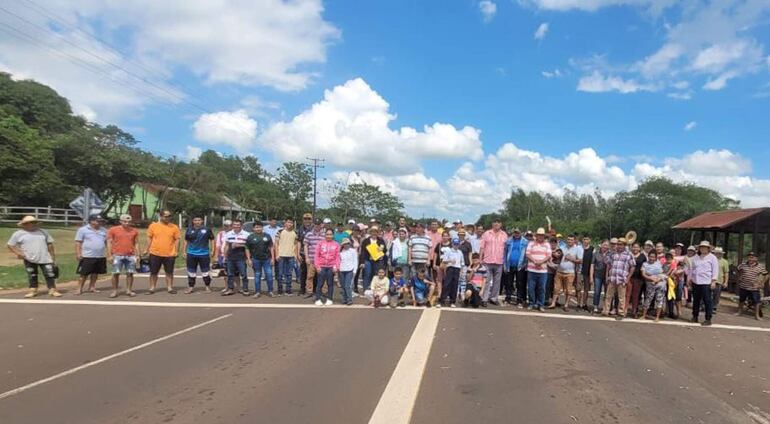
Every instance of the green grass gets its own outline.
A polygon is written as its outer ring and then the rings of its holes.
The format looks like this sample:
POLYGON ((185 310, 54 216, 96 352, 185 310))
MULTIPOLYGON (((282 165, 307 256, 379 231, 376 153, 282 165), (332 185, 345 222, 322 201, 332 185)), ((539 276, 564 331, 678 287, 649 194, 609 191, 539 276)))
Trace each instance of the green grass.
MULTIPOLYGON (((78 226, 72 226, 66 227, 45 225, 44 228, 53 236, 56 255, 56 261, 60 269, 60 277, 58 282, 70 281, 76 279, 77 262, 75 256, 75 246, 74 239, 78 226)), ((5 224, 0 227, 0 240, 4 245, 0 253, 0 289, 6 289, 27 287, 28 283, 26 272, 21 260, 17 259, 14 254, 9 251, 5 245, 18 227, 5 224)), ((144 229, 140 229, 140 248, 144 247, 146 243, 144 235, 144 229)), ((44 286, 44 281, 41 274, 38 281, 44 286)))

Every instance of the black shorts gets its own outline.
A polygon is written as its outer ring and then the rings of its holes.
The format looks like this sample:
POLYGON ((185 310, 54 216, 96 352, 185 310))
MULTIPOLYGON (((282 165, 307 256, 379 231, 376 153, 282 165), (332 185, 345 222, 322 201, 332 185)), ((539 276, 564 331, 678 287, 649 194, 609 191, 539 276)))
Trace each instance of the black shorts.
POLYGON ((739 290, 739 303, 744 303, 747 299, 751 299, 753 304, 759 304, 761 301, 760 290, 749 290, 741 288, 739 290))
POLYGON ((175 261, 176 257, 168 257, 162 256, 150 255, 149 260, 150 264, 149 265, 151 275, 157 275, 162 267, 163 267, 165 274, 173 274, 175 261))
POLYGON ((85 276, 96 274, 107 274, 106 258, 83 258, 78 262, 77 273, 78 275, 85 276))

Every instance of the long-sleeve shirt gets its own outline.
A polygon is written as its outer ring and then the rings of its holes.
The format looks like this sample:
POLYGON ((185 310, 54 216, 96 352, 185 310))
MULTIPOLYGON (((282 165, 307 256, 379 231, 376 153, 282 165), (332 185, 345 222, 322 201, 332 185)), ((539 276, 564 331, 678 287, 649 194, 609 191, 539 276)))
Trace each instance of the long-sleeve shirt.
POLYGON ((371 282, 371 289, 375 295, 381 296, 385 294, 389 291, 389 279, 386 277, 380 278, 379 276, 375 276, 371 282))
POLYGON ((340 262, 339 269, 341 272, 354 271, 358 268, 358 253, 355 248, 350 248, 340 251, 340 262))
POLYGON ((690 261, 691 267, 689 276, 693 283, 697 285, 710 285, 712 281, 714 281, 718 279, 719 266, 718 261, 715 255, 709 253, 704 256, 697 255, 692 257, 690 261))
POLYGON ((330 241, 324 240, 316 243, 315 250, 314 265, 319 268, 330 268, 339 269, 340 263, 340 246, 336 241, 332 240, 330 241))
POLYGON ((384 240, 379 237, 375 239, 368 238, 361 242, 360 257, 359 262, 364 263, 367 261, 378 262, 382 261, 387 263, 387 246, 384 240), (382 253, 381 257, 377 259, 372 258, 370 253, 367 247, 374 242, 378 246, 377 250, 382 253))
POLYGON ((636 266, 636 262, 632 255, 629 251, 626 250, 619 253, 615 252, 611 253, 607 258, 608 276, 607 282, 618 285, 624 285, 627 283, 629 275, 636 266))

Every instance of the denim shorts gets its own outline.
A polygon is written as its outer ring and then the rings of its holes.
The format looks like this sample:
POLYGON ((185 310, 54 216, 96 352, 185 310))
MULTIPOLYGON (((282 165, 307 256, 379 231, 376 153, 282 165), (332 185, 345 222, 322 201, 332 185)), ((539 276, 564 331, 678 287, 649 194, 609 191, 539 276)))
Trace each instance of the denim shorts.
POLYGON ((120 274, 122 269, 127 274, 134 274, 136 267, 136 257, 132 256, 114 255, 112 263, 112 274, 120 274))

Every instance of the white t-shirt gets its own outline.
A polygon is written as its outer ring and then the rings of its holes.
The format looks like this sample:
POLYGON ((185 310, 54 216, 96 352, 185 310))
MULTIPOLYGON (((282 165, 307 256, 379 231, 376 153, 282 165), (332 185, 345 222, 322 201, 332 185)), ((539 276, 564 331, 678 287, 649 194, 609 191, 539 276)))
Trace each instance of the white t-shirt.
POLYGON ((26 261, 37 264, 47 264, 54 263, 48 250, 48 243, 54 243, 54 240, 47 231, 40 229, 29 231, 21 229, 13 233, 7 244, 10 246, 18 247, 22 250, 26 261))

